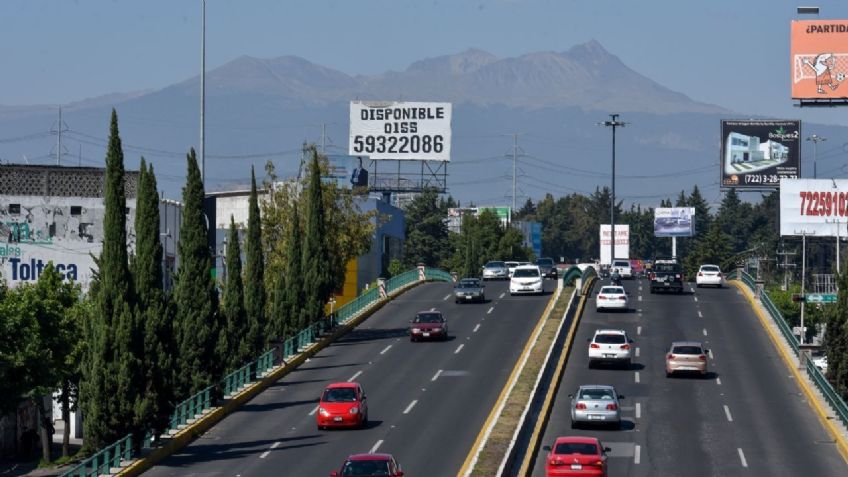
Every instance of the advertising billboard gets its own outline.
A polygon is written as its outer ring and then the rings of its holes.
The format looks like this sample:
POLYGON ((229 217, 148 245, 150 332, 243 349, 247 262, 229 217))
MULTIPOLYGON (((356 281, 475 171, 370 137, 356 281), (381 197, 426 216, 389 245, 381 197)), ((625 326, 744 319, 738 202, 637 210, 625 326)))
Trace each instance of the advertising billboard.
POLYGON ((841 99, 848 97, 848 85, 842 85, 848 73, 848 20, 792 20, 790 53, 791 57, 791 98, 802 100, 841 99))
POLYGON ((449 161, 451 145, 451 125, 452 103, 416 102, 371 102, 351 101, 350 106, 350 121, 349 152, 350 156, 366 156, 372 159, 395 160, 418 160, 449 161))
POLYGON ((657 237, 690 237, 694 235, 695 208, 675 207, 673 208, 656 208, 654 211, 654 235, 657 237))
POLYGON ((801 121, 796 120, 721 120, 721 169, 720 180, 721 186, 743 189, 778 189, 781 178, 797 178, 801 177, 800 156, 801 121))
POLYGON ((341 155, 328 155, 328 175, 323 178, 325 182, 330 182, 334 183, 341 189, 349 189, 353 187, 368 187, 368 179, 367 160, 360 157, 341 155))
POLYGON ((848 180, 842 179, 783 179, 780 185, 780 230, 781 236, 799 236, 803 234, 819 237, 836 237, 839 228, 839 236, 847 237, 846 228, 848 221, 848 180))
MULTIPOLYGON (((615 224, 615 240, 614 251, 616 259, 629 259, 629 224, 615 224)), ((600 264, 610 264, 611 260, 609 256, 610 250, 610 224, 600 224, 600 264)))

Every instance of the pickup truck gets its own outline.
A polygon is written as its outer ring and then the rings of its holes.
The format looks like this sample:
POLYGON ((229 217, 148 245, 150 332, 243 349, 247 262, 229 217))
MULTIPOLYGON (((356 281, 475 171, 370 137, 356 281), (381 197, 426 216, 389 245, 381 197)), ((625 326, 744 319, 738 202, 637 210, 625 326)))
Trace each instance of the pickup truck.
POLYGON ((649 275, 650 279, 650 291, 652 294, 662 290, 664 292, 671 291, 678 293, 683 293, 683 274, 681 266, 675 262, 658 261, 654 262, 649 275))

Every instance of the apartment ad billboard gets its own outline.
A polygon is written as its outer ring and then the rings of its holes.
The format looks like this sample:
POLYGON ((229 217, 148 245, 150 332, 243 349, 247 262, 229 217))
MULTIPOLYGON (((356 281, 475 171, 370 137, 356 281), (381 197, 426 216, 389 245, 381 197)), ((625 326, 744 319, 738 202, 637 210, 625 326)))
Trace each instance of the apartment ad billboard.
MULTIPOLYGON (((629 259, 629 224, 615 224, 615 242, 614 247, 615 259, 629 259)), ((611 238, 611 228, 610 224, 600 224, 600 264, 611 264, 610 250, 611 238)))
POLYGON ((848 226, 848 180, 842 179, 786 179, 781 181, 780 188, 780 230, 781 236, 800 236, 804 234, 817 237, 827 237, 846 236, 846 226, 848 226))
POLYGON ((781 179, 793 179, 801 177, 800 156, 801 122, 797 120, 722 120, 721 125, 721 164, 720 183, 722 187, 744 189, 778 189, 781 179))
POLYGON ((848 84, 842 84, 848 74, 848 20, 796 20, 791 23, 791 42, 790 46, 791 74, 791 98, 802 100, 815 100, 846 99, 848 95, 848 84))
POLYGON ((686 207, 675 207, 673 208, 656 208, 654 211, 654 235, 657 237, 690 237, 694 235, 695 209, 686 207))
POLYGON ((397 102, 351 101, 350 106, 350 119, 349 152, 350 156, 365 156, 377 160, 419 160, 450 161, 452 103, 418 102, 397 102))

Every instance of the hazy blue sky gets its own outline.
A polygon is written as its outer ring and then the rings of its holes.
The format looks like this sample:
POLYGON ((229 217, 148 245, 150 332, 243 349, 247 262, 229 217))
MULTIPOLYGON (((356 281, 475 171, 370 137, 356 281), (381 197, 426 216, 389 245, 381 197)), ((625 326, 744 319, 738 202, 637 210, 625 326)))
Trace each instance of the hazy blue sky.
MULTIPOLYGON (((541 50, 561 51, 594 38, 636 71, 697 100, 713 103, 738 111, 848 125, 848 110, 797 110, 789 99, 789 24, 799 3, 776 0, 476 0, 441 0, 419 1, 391 0, 320 0, 292 1, 256 0, 207 0, 207 67, 211 69, 244 54, 264 58, 292 54, 352 74, 369 74, 402 69, 415 60, 477 47, 505 57, 541 50)), ((200 0, 1 0, 0 5, 0 105, 64 103, 108 93, 160 88, 197 74, 199 68, 200 0)), ((848 18, 848 3, 829 0, 809 3, 822 7, 822 18, 848 18)))

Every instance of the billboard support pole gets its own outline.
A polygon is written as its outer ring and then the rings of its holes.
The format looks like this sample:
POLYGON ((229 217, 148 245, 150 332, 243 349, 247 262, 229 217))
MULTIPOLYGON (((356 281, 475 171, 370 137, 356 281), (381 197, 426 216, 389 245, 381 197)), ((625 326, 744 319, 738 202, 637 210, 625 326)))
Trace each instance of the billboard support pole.
POLYGON ((676 259, 677 257, 677 249, 676 236, 673 236, 672 239, 672 257, 676 259))
POLYGON ((624 127, 627 123, 618 120, 619 114, 610 114, 610 120, 597 124, 600 125, 612 128, 612 157, 611 182, 610 224, 611 239, 610 248, 610 263, 611 267, 614 260, 615 234, 615 218, 614 214, 615 208, 615 168, 616 146, 616 127, 624 127))
MULTIPOLYGON (((806 230, 802 234, 802 265, 801 288, 801 296, 805 298, 805 288, 806 254, 806 230)), ((804 325, 805 315, 805 300, 801 300, 800 319, 800 324, 801 328, 799 344, 804 344, 805 340, 805 329, 804 325)))

